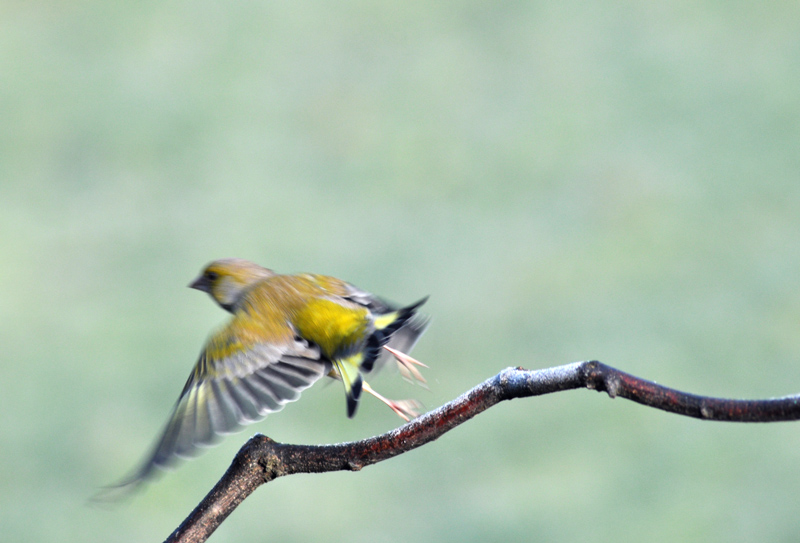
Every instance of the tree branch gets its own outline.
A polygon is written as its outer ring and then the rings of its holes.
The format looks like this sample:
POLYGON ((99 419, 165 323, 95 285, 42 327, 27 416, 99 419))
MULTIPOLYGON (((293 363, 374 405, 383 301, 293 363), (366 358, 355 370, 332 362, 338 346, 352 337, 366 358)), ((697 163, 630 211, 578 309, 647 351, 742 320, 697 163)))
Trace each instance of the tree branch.
POLYGON ((735 400, 699 396, 664 387, 620 371, 596 361, 588 361, 540 370, 506 369, 452 401, 390 432, 360 441, 333 445, 311 446, 282 444, 262 435, 255 435, 240 449, 226 473, 183 523, 170 536, 166 542, 203 542, 245 498, 261 485, 282 476, 297 473, 317 473, 342 470, 357 471, 366 466, 391 458, 435 440, 448 431, 501 401, 545 394, 571 389, 586 388, 608 393, 611 398, 622 397, 644 405, 682 415, 706 420, 736 422, 772 422, 800 420, 800 395, 764 400, 735 400))

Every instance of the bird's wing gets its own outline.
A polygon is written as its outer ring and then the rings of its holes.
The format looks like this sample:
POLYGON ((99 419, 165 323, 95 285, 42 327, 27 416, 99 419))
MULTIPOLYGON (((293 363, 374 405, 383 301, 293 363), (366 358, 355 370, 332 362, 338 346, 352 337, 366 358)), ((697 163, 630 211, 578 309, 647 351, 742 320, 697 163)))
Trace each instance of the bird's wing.
POLYGON ((328 276, 315 274, 303 274, 304 278, 309 281, 317 287, 328 293, 350 301, 367 308, 372 314, 381 314, 391 312, 400 306, 388 302, 378 297, 351 284, 336 278, 328 276))
POLYGON ((369 292, 363 290, 349 283, 344 283, 342 287, 343 289, 342 297, 352 301, 369 309, 372 314, 384 314, 398 309, 399 305, 387 301, 369 292))
MULTIPOLYGON (((389 347, 406 354, 410 353, 413 348, 421 336, 426 330, 430 323, 430 317, 426 315, 417 313, 392 335, 387 345, 389 347)), ((375 363, 375 368, 382 368, 389 362, 393 360, 393 356, 383 349, 375 363)))
MULTIPOLYGON (((430 318, 426 315, 417 313, 395 332, 391 336, 387 346, 404 353, 409 353, 430 323, 430 318)), ((380 298, 349 283, 342 283, 343 292, 342 296, 369 309, 371 313, 381 315, 400 309, 399 305, 380 298)), ((375 368, 381 368, 394 359, 391 355, 382 349, 375 363, 375 368)))
POLYGON ((170 467, 179 458, 188 458, 198 453, 198 448, 215 444, 220 435, 235 432, 245 425, 261 420, 269 413, 281 410, 285 404, 298 399, 301 392, 330 371, 330 362, 322 358, 318 347, 294 335, 288 326, 279 334, 265 327, 263 323, 243 312, 236 315, 232 321, 209 339, 173 410, 170 418, 152 453, 140 468, 119 486, 133 485, 145 480, 158 468, 170 467))

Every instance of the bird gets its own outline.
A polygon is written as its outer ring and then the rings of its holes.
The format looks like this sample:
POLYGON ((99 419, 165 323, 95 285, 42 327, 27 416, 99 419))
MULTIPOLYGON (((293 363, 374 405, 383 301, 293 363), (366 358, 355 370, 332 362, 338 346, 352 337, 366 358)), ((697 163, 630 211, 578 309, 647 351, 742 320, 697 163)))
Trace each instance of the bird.
POLYGON ((109 489, 134 489, 161 470, 171 468, 181 459, 192 458, 204 448, 217 443, 221 438, 282 409, 286 403, 297 400, 301 392, 326 375, 343 382, 347 417, 355 416, 362 390, 374 395, 406 420, 415 415, 414 405, 408 402, 388 400, 373 390, 362 376, 393 357, 405 376, 425 382, 416 367, 425 365, 406 355, 429 325, 429 319, 416 311, 428 298, 400 308, 337 278, 310 273, 280 274, 244 259, 228 258, 210 262, 189 287, 206 293, 223 309, 232 315, 228 322, 208 338, 160 436, 151 452, 133 473, 109 489))

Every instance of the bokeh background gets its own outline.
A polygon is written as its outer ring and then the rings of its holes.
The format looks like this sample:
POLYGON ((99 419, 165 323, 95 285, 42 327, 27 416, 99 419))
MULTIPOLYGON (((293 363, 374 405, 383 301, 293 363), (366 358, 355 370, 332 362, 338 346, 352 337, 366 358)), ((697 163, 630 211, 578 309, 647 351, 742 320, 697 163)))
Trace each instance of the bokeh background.
MULTIPOLYGON (((416 397, 433 409, 509 365, 542 368, 590 358, 689 392, 749 399, 800 392, 800 5, 795 2, 264 2, 0 2, 0 417, 0 538, 10 541, 157 541, 167 537, 222 473, 237 449, 255 430, 287 443, 327 443, 362 438, 389 430, 401 421, 376 401, 365 400, 355 421, 346 419, 339 385, 316 385, 298 402, 162 478, 128 503, 108 510, 85 503, 98 487, 118 480, 139 461, 160 429, 209 331, 226 317, 208 298, 184 287, 212 258, 245 257, 278 270, 326 272, 403 303, 428 295, 433 324, 413 354, 428 364, 429 391, 413 387, 387 371, 372 383, 391 397, 416 397)), ((220 528, 211 541, 615 541, 796 541, 800 535, 800 424, 736 425, 688 420, 586 390, 501 404, 424 448, 359 472, 285 478, 256 491, 220 528)))

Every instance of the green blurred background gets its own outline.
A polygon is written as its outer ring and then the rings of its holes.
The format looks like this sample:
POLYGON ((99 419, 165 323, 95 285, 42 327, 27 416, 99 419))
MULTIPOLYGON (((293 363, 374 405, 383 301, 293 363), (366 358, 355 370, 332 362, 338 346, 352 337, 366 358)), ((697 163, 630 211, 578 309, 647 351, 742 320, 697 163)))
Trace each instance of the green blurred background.
MULTIPOLYGON (((401 421, 376 401, 365 400, 355 420, 346 419, 340 386, 314 386, 295 404, 162 478, 122 508, 91 508, 85 502, 99 486, 118 480, 141 459, 163 424, 208 333, 226 316, 203 295, 184 287, 212 258, 245 257, 283 272, 310 271, 335 275, 396 301, 411 302, 428 293, 433 324, 413 354, 428 364, 429 393, 384 372, 373 384, 391 397, 417 397, 432 409, 510 365, 540 368, 593 358, 661 383, 698 393, 751 399, 800 392, 800 4, 793 2, 234 2, 1 2, 0 6, 0 335, 3 375, 0 381, 0 526, 7 541, 160 541, 172 531, 224 471, 237 448, 256 430, 283 442, 326 443, 367 437, 393 428, 401 421)), ((692 541, 715 542, 796 541, 800 536, 800 424, 742 425, 699 422, 583 390, 500 405, 425 447, 361 472, 285 478, 259 490, 228 519, 211 541, 692 541)))

